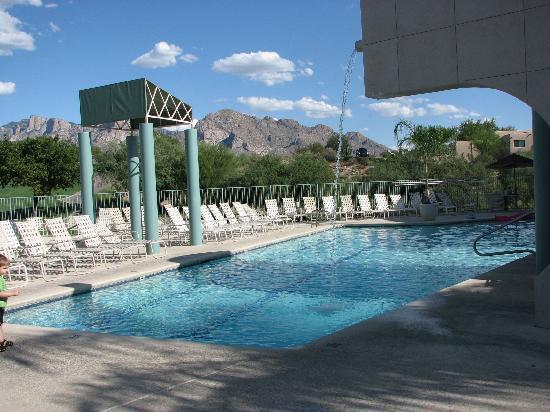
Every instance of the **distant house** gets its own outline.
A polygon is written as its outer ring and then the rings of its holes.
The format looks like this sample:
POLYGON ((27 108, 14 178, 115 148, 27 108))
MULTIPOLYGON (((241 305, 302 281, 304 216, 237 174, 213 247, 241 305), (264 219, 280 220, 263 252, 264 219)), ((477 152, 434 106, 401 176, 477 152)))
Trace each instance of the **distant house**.
POLYGON ((479 149, 470 141, 456 141, 456 152, 457 156, 462 157, 465 159, 470 161, 476 158, 480 153, 479 149))
POLYGON ((533 135, 532 131, 528 130, 529 131, 498 131, 496 132, 507 145, 510 154, 512 153, 527 152, 533 150, 533 135))
MULTIPOLYGON (((512 131, 497 131, 496 133, 506 145, 506 154, 525 152, 531 151, 533 148, 533 136, 532 131, 520 131, 514 130, 512 131)), ((479 149, 470 141, 456 141, 456 152, 457 156, 462 157, 467 160, 474 160, 480 153, 479 149)))

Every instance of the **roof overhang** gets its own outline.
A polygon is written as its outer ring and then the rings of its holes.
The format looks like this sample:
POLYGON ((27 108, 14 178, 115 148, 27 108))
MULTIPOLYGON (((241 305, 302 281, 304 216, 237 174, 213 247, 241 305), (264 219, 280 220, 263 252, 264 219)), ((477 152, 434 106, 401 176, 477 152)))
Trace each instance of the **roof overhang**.
POLYGON ((138 129, 140 123, 152 123, 154 127, 162 127, 192 124, 192 107, 146 79, 142 78, 103 86, 86 89, 79 91, 81 122, 82 126, 120 129, 125 130, 133 130, 138 129))

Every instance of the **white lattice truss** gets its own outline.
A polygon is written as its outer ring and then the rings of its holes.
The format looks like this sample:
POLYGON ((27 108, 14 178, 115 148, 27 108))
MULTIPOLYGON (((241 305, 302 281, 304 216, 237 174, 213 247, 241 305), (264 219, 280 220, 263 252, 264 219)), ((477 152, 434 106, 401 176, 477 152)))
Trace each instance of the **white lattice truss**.
POLYGON ((146 81, 147 118, 154 118, 162 120, 168 120, 182 124, 191 124, 192 120, 192 110, 191 106, 187 105, 164 90, 150 82, 146 81))

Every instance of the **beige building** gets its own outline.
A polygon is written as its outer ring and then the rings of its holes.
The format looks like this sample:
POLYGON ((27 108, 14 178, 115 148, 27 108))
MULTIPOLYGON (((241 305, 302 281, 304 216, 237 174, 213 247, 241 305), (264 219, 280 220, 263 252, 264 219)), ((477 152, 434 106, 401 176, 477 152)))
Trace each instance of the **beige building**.
MULTIPOLYGON (((496 133, 506 144, 507 150, 507 154, 526 152, 533 151, 533 135, 532 131, 519 131, 515 130, 513 131, 497 131, 496 133)), ((465 158, 467 160, 474 160, 480 153, 477 147, 471 141, 456 141, 456 152, 457 156, 465 158)))
POLYGON ((515 153, 526 152, 533 150, 533 135, 532 131, 528 130, 529 131, 498 131, 496 132, 503 141, 506 142, 509 148, 509 154, 515 153))
POLYGON ((457 156, 462 157, 465 159, 470 161, 476 158, 480 153, 479 149, 470 141, 456 141, 456 152, 457 156))

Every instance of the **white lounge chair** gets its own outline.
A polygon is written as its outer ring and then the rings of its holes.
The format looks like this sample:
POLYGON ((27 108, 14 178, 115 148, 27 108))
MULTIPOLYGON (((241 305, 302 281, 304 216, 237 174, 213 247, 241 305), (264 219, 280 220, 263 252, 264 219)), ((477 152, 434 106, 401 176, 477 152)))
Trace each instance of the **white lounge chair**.
POLYGON ((124 243, 114 235, 112 239, 106 236, 107 241, 101 236, 98 230, 98 227, 92 223, 88 215, 72 216, 78 231, 79 236, 78 238, 86 248, 98 249, 99 248, 105 249, 105 257, 109 257, 113 259, 117 258, 121 260, 128 256, 132 261, 134 257, 132 251, 137 246, 130 244, 124 243))
POLYGON ((400 214, 401 212, 405 213, 410 212, 414 212, 416 216, 418 213, 417 209, 414 207, 406 206, 403 200, 403 199, 402 195, 398 194, 391 194, 390 197, 392 204, 393 208, 400 214))
POLYGON ((283 206, 284 214, 289 217, 293 220, 296 221, 301 220, 304 216, 304 214, 298 212, 294 198, 283 198, 282 201, 283 202, 283 206))
POLYGON ((225 218, 223 214, 220 210, 215 204, 212 204, 207 206, 219 227, 225 227, 232 231, 233 234, 238 234, 242 237, 247 234, 252 234, 254 233, 252 225, 238 224, 240 223, 232 223, 227 219, 225 218))
POLYGON ((414 192, 410 194, 410 201, 411 207, 415 208, 417 211, 418 212, 422 203, 422 198, 420 193, 418 192, 414 192))
POLYGON ((341 206, 340 211, 341 215, 344 215, 345 219, 348 220, 348 217, 354 218, 359 212, 360 215, 360 212, 356 211, 354 206, 353 203, 352 196, 350 195, 342 195, 340 198, 341 206))
POLYGON ((451 200, 447 194, 448 193, 442 192, 437 192, 437 196, 440 200, 439 207, 442 210, 448 215, 449 211, 453 211, 453 215, 457 213, 457 207, 451 200))
POLYGON ((169 205, 163 205, 166 211, 169 219, 169 222, 167 226, 164 231, 164 235, 167 236, 168 243, 171 244, 177 242, 181 242, 185 244, 189 244, 190 240, 190 232, 187 221, 183 217, 177 208, 173 206, 169 205))
POLYGON ((265 231, 276 228, 276 225, 272 221, 261 218, 257 213, 246 205, 242 204, 239 202, 233 202, 233 205, 237 214, 239 221, 251 224, 255 228, 265 231))
POLYGON ((277 223, 286 224, 293 219, 288 216, 280 214, 277 202, 277 199, 265 199, 266 213, 266 217, 277 223))
POLYGON ((322 196, 323 211, 327 220, 330 219, 336 219, 338 214, 334 197, 332 196, 324 196, 323 198, 322 196))
POLYGON ((375 215, 375 210, 373 209, 369 199, 368 195, 364 194, 360 195, 358 195, 357 198, 359 204, 360 212, 361 213, 365 216, 369 216, 374 217, 375 215))
POLYGON ((19 233, 25 254, 30 257, 38 259, 38 265, 42 278, 46 281, 54 280, 59 278, 65 274, 65 261, 72 261, 74 269, 77 269, 77 259, 72 253, 56 253, 51 250, 51 247, 45 244, 37 227, 33 222, 14 222, 19 233), (49 275, 47 270, 50 265, 54 268, 57 275, 49 275))
POLYGON ((375 202, 376 206, 375 211, 375 213, 381 213, 385 219, 386 215, 389 217, 392 213, 398 213, 395 209, 390 207, 388 203, 388 199, 386 195, 384 194, 374 194, 375 202))

